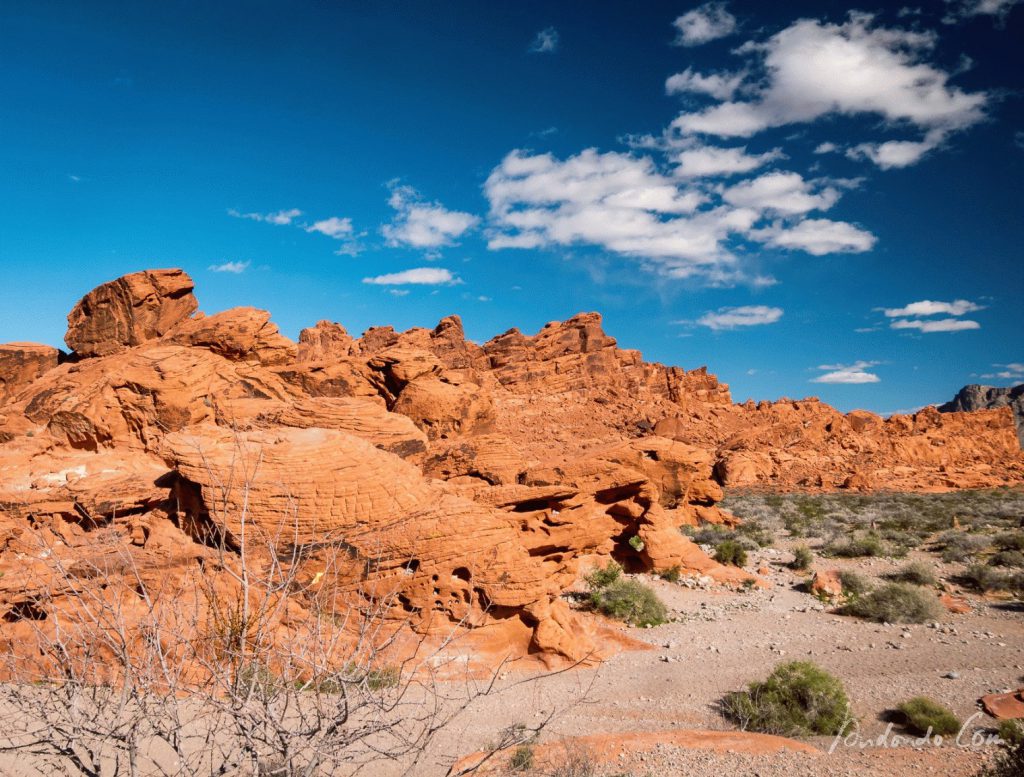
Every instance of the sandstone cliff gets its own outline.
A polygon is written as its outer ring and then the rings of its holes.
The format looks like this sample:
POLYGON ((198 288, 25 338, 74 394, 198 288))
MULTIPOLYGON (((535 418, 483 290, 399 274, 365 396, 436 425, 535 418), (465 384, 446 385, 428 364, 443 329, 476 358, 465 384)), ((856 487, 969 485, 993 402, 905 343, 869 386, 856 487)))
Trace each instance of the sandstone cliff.
POLYGON ((863 411, 844 415, 815 400, 736 405, 712 373, 644 362, 639 352, 620 349, 593 312, 549 324, 533 337, 513 329, 480 346, 466 340, 459 317, 400 333, 382 326, 353 339, 340 324, 321 321, 291 343, 259 309, 239 308, 209 316, 199 315, 192 282, 181 270, 156 270, 123 277, 89 292, 69 315, 69 358, 41 345, 0 345, 0 614, 7 620, 6 639, 26 639, 73 595, 57 572, 86 562, 105 570, 97 586, 111 586, 126 569, 159 587, 196 568, 213 581, 229 571, 215 551, 240 548, 246 536, 267 540, 267 563, 300 563, 310 587, 330 581, 367 601, 388 601, 388 617, 409 622, 423 635, 463 627, 493 633, 509 651, 578 660, 597 648, 589 629, 560 597, 585 566, 611 557, 633 570, 679 569, 731 583, 750 576, 712 561, 678 531, 681 525, 734 520, 716 507, 724 485, 769 488, 950 488, 1020 483, 1024 468, 1008 408, 946 415, 933 410, 885 419, 863 411), (344 564, 324 555, 341 548, 344 564))
POLYGON ((1024 384, 1011 387, 994 387, 972 384, 963 387, 951 401, 941 405, 937 409, 944 413, 967 412, 996 408, 1009 407, 1015 420, 1017 435, 1022 447, 1024 447, 1024 384))

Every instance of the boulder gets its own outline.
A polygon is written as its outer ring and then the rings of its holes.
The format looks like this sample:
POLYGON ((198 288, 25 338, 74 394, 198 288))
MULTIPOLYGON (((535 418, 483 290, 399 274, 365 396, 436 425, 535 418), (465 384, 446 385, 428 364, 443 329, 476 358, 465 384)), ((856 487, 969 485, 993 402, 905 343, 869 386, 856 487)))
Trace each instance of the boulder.
POLYGON ((192 315, 199 306, 193 292, 194 285, 191 278, 180 269, 139 271, 98 286, 82 298, 68 315, 68 329, 64 340, 78 357, 92 357, 110 355, 128 347, 161 337, 192 315))

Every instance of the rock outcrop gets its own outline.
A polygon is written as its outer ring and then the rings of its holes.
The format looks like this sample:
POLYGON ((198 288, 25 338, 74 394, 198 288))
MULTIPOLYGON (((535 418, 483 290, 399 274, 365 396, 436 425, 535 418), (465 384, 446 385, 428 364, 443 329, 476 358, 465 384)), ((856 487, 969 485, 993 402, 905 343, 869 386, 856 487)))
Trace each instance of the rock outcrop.
POLYGON ((941 413, 975 412, 981 410, 1009 407, 1013 415, 1020 444, 1024 448, 1024 384, 1011 387, 995 387, 972 384, 963 387, 952 400, 937 407, 941 413))
POLYGON ((190 277, 180 269, 146 271, 130 274, 99 286, 84 297, 68 315, 68 329, 64 340, 77 356, 88 357, 109 355, 125 348, 158 338, 189 317, 198 309, 198 303, 192 292, 194 285, 190 277))
MULTIPOLYGON (((885 419, 863 411, 844 415, 816 400, 734 405, 727 388, 704 368, 689 370, 648 363, 604 333, 599 314, 589 313, 547 325, 533 337, 513 329, 480 346, 466 340, 459 317, 446 317, 434 329, 377 327, 354 339, 340 324, 321 321, 292 342, 281 334, 264 311, 242 307, 207 316, 198 313, 191 280, 179 269, 128 275, 92 290, 69 315, 70 359, 44 346, 0 345, 0 614, 17 635, 26 616, 39 621, 75 594, 55 573, 55 564, 125 565, 155 585, 186 580, 185 574, 226 575, 225 558, 256 536, 274 559, 292 558, 311 588, 329 583, 363 601, 388 602, 385 615, 429 635, 457 628, 492 634, 510 651, 580 661, 596 649, 588 627, 560 596, 589 567, 613 558, 631 571, 674 569, 732 584, 753 578, 745 571, 718 565, 680 532, 681 526, 736 521, 716 506, 726 485, 765 488, 952 488, 1022 482, 1024 467, 1008 408, 948 414, 933 410, 885 419)), ((316 614, 296 611, 287 614, 294 623, 316 614)))

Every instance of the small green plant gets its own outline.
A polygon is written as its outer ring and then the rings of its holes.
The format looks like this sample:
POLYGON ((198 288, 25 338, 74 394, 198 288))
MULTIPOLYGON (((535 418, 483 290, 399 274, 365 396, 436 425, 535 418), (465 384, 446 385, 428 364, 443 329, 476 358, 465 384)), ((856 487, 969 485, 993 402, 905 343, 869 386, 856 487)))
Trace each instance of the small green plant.
POLYGON ((886 549, 880 537, 872 533, 830 543, 825 548, 825 552, 829 555, 848 558, 869 557, 878 557, 886 555, 886 549))
POLYGON ((611 584, 620 579, 623 570, 621 566, 614 561, 610 561, 604 568, 598 567, 591 571, 584 579, 591 590, 603 588, 611 584))
POLYGON ((982 551, 990 545, 989 540, 984 537, 954 530, 941 534, 937 540, 937 544, 941 551, 941 559, 948 563, 963 562, 982 551))
POLYGON ((1024 738, 1015 742, 1006 742, 1001 746, 1000 751, 991 765, 980 773, 979 777, 1020 777, 1024 772, 1024 738))
POLYGON ((989 560, 989 564, 993 566, 1010 567, 1024 567, 1024 553, 1016 550, 1002 550, 993 555, 989 560))
POLYGON ((774 542, 774 538, 771 532, 757 520, 747 520, 736 526, 735 533, 750 540, 759 547, 770 547, 774 542))
POLYGON ((843 570, 839 572, 839 578, 842 588, 844 596, 851 598, 857 598, 869 592, 872 587, 870 580, 864 576, 851 570, 843 570))
POLYGON ((534 751, 532 745, 528 744, 521 744, 514 750, 509 762, 509 769, 514 772, 525 772, 533 769, 535 761, 534 751))
POLYGON ((962 575, 963 581, 982 592, 997 591, 1004 591, 1017 592, 1024 591, 1024 572, 1008 572, 986 564, 975 563, 969 566, 962 575))
POLYGON ((682 571, 680 565, 673 565, 671 568, 660 570, 656 573, 661 579, 671 583, 676 583, 681 579, 682 571))
POLYGON ((1024 532, 1007 532, 996 536, 993 543, 997 549, 1005 551, 1007 550, 1016 551, 1024 551, 1024 532))
POLYGON ((722 702, 723 713, 744 729, 785 736, 833 735, 841 732, 849 721, 849 702, 841 681, 810 662, 791 662, 776 667, 766 680, 750 683, 747 690, 728 694, 722 702))
POLYGON ((631 548, 638 552, 643 552, 645 545, 643 541, 639 535, 634 535, 627 541, 631 548))
POLYGON ((810 548, 805 545, 799 545, 793 549, 794 559, 788 564, 789 568, 796 570, 806 570, 810 568, 813 562, 814 556, 810 548))
POLYGON ((899 705, 897 709, 902 715, 908 729, 919 736, 929 736, 933 735, 946 736, 958 733, 962 726, 960 719, 951 711, 939 703, 927 697, 915 697, 899 705))
POLYGON ((1004 720, 999 723, 997 730, 998 735, 1004 744, 1009 745, 1021 745, 1024 741, 1024 721, 1016 720, 1004 720))
POLYGON ((842 613, 873 621, 898 624, 923 623, 937 620, 942 613, 942 608, 936 597, 914 586, 901 583, 887 583, 866 594, 850 601, 842 608, 842 613))
POLYGON ((888 580, 906 583, 919 586, 934 586, 938 582, 931 567, 922 562, 914 562, 904 566, 895 572, 890 573, 885 576, 888 580))
POLYGON ((590 596, 591 605, 602 614, 628 623, 633 626, 640 627, 655 626, 667 622, 667 609, 650 588, 635 580, 619 578, 604 586, 592 590, 590 596))
POLYGON ((716 547, 714 560, 722 564, 727 564, 739 567, 745 566, 747 562, 747 554, 745 549, 737 542, 733 540, 725 540, 716 547))

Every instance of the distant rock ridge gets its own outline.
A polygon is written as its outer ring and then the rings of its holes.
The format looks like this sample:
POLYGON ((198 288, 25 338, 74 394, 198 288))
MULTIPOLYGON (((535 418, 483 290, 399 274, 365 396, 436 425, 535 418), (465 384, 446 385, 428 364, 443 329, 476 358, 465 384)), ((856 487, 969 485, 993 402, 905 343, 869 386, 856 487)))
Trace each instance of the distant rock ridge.
POLYGON ((940 405, 937 409, 942 413, 963 412, 975 412, 980 410, 1009 407, 1013 414, 1017 431, 1017 435, 1022 447, 1024 447, 1024 383, 1011 387, 996 387, 973 384, 965 385, 950 402, 940 405))
MULTIPOLYGON (((234 542, 240 509, 257 531, 316 549, 323 537, 343 538, 354 564, 331 572, 343 586, 395 593, 394 614, 425 634, 450 628, 487 629, 515 651, 555 660, 580 660, 599 647, 587 625, 561 596, 586 568, 613 558, 630 570, 672 570, 738 585, 752 575, 714 562, 679 531, 681 526, 736 521, 716 506, 726 486, 771 489, 943 489, 1020 484, 1024 467, 1009 407, 965 413, 924 412, 886 419, 861 411, 843 414, 815 399, 733 404, 727 386, 702 367, 693 371, 644 361, 638 351, 620 349, 594 312, 547 324, 534 336, 512 329, 481 345, 467 341, 458 316, 444 317, 434 329, 375 327, 355 339, 338 323, 323 321, 302 331, 297 344, 280 334, 267 312, 243 306, 207 316, 199 312, 191 277, 174 269, 135 272, 89 291, 68 316, 69 355, 33 343, 0 345, 0 616, 7 621, 0 639, 30 639, 43 622, 19 623, 19 605, 32 600, 57 609, 70 593, 52 576, 53 558, 71 565, 99 550, 126 553, 153 587, 175 580, 211 554, 210 532, 234 542)), ((315 553, 302 561, 317 581, 328 571, 315 553)), ((224 571, 218 563, 208 564, 212 585, 224 571)))

